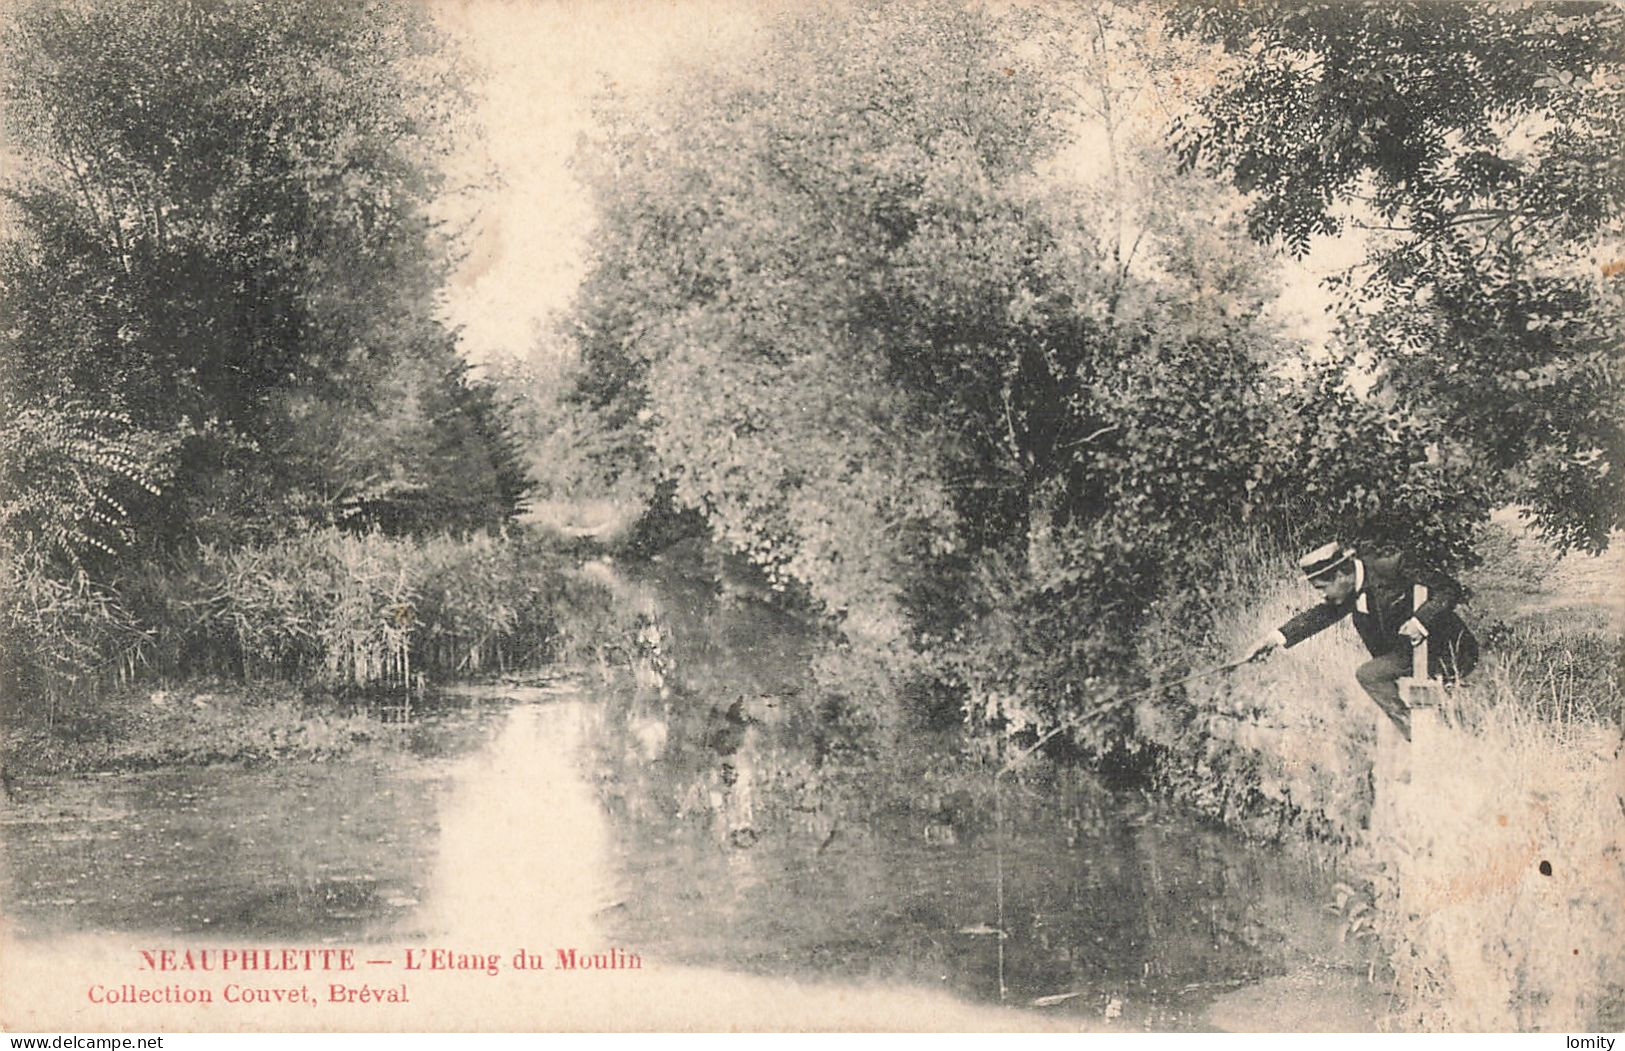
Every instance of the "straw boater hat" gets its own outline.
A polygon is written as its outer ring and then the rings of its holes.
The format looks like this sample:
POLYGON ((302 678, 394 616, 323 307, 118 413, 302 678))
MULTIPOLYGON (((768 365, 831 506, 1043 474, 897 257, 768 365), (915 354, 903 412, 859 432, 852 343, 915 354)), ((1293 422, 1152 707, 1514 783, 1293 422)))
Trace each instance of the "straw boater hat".
POLYGON ((1330 542, 1303 555, 1298 562, 1306 577, 1311 580, 1329 575, 1349 563, 1355 556, 1354 550, 1336 542, 1330 542))

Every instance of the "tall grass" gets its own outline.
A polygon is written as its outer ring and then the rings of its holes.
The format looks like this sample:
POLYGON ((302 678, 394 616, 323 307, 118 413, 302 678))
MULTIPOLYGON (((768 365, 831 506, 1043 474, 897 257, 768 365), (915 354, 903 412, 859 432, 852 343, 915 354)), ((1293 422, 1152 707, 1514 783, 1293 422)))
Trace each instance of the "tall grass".
POLYGON ((151 636, 108 589, 95 585, 80 571, 65 579, 44 572, 42 566, 22 560, 0 558, 0 696, 5 696, 4 710, 14 710, 23 696, 32 697, 52 722, 63 700, 73 693, 94 693, 104 682, 129 682, 145 662, 151 636))
POLYGON ((1595 720, 1553 720, 1521 696, 1509 661, 1452 695, 1434 753, 1412 752, 1410 782, 1387 786, 1393 809, 1376 823, 1370 846, 1379 932, 1389 951, 1408 1026, 1430 1030, 1505 1031, 1618 1030, 1625 1014, 1625 799, 1624 759, 1618 728, 1595 720))
MULTIPOLYGON (((1618 1028, 1625 1013, 1625 838, 1625 750, 1621 749, 1620 624, 1602 597, 1569 583, 1599 576, 1596 562, 1559 568, 1499 522, 1490 532, 1491 561, 1469 581, 1481 595, 1463 611, 1485 644, 1485 660, 1475 675, 1448 692, 1442 728, 1431 751, 1408 747, 1409 782, 1374 773, 1380 712, 1355 684, 1353 671, 1366 655, 1346 624, 1257 665, 1142 703, 1136 713, 1136 729, 1159 752, 1163 785, 1218 819, 1260 835, 1314 841, 1363 887, 1376 922, 1349 926, 1374 932, 1388 960, 1402 1026, 1439 1030, 1576 1030, 1618 1028)), ((1210 589, 1160 605, 1141 644, 1147 667, 1168 667, 1167 677, 1242 653, 1248 642, 1316 599, 1291 564, 1294 546, 1253 539, 1227 545, 1215 560, 1210 589)))
POLYGON ((602 586, 578 575, 563 555, 543 541, 526 537, 402 539, 325 530, 253 547, 203 547, 186 557, 134 568, 109 588, 71 587, 44 577, 7 594, 8 685, 29 697, 82 688, 105 678, 109 668, 167 678, 216 675, 310 683, 333 688, 402 687, 568 658, 593 638, 609 604, 602 586))

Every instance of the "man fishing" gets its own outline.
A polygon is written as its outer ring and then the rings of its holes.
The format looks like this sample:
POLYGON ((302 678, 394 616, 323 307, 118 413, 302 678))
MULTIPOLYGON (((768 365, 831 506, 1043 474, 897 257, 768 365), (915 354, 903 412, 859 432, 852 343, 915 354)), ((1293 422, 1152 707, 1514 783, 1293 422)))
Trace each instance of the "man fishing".
POLYGON ((1372 657, 1355 671, 1358 683, 1409 740, 1411 736, 1409 710, 1400 696, 1399 679, 1411 674, 1412 648, 1426 638, 1429 644, 1428 674, 1452 683, 1475 668, 1479 654, 1476 640, 1453 609, 1463 593, 1459 583, 1441 575, 1416 576, 1405 573, 1399 557, 1361 559, 1354 550, 1333 542, 1304 554, 1298 565, 1322 597, 1320 604, 1293 617, 1274 632, 1254 643, 1245 660, 1262 660, 1278 648, 1290 648, 1352 614, 1355 629, 1372 657), (1426 584, 1429 597, 1419 606, 1413 606, 1414 584, 1426 584))

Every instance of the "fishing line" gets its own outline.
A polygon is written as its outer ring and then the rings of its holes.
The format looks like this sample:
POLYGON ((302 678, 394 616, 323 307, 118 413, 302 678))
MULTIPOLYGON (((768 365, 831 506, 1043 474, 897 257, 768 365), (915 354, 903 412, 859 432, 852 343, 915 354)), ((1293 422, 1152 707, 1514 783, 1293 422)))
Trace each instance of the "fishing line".
POLYGON ((1006 977, 1006 941, 1008 937, 1005 912, 1004 873, 1004 857, 1005 833, 1000 779, 1007 773, 1063 731, 1076 728, 1088 721, 1117 710, 1129 702, 1233 670, 1248 661, 1246 657, 1166 683, 1162 683, 1118 697, 1071 718, 1063 720, 999 767, 992 778, 995 830, 996 896, 997 979, 1001 1006, 1006 1002, 1008 991, 1006 977))
POLYGON ((1005 944, 1006 940, 1003 849, 1004 832, 1001 799, 996 773, 994 784, 994 800, 996 875, 996 916, 997 972, 999 991, 999 1000, 1001 1005, 1005 1002, 1007 994, 1005 963, 1005 944))

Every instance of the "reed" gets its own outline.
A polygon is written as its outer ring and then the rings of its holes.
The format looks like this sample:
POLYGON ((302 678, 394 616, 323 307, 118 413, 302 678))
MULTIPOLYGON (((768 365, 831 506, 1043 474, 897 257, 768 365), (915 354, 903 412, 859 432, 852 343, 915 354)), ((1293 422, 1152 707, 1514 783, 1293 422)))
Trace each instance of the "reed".
POLYGON ((349 535, 330 530, 260 548, 204 554, 205 575, 214 578, 202 627, 212 634, 225 634, 240 655, 245 677, 258 670, 340 686, 409 686, 420 676, 463 677, 545 663, 564 650, 570 614, 561 607, 582 596, 583 586, 564 579, 573 575, 561 557, 538 542, 496 537, 409 539, 349 535))
POLYGON ((259 545, 199 548, 191 554, 130 568, 111 588, 35 575, 6 590, 7 684, 29 698, 84 691, 112 678, 145 675, 169 680, 226 675, 246 681, 288 681, 333 689, 414 688, 427 682, 540 665, 572 656, 593 636, 609 605, 601 585, 580 576, 563 555, 542 540, 525 536, 409 539, 322 530, 259 545))
POLYGON ((4 711, 13 712, 25 707, 42 712, 47 723, 53 723, 62 704, 71 694, 95 694, 105 683, 129 683, 147 665, 152 637, 108 589, 96 585, 81 571, 64 578, 48 574, 39 566, 22 560, 0 559, 0 693, 5 698, 4 711))

